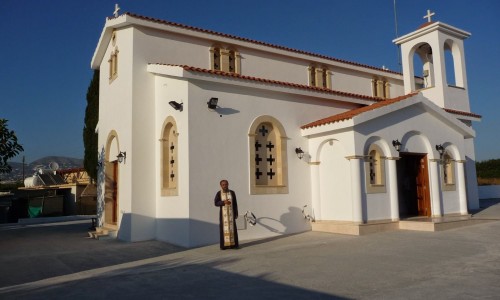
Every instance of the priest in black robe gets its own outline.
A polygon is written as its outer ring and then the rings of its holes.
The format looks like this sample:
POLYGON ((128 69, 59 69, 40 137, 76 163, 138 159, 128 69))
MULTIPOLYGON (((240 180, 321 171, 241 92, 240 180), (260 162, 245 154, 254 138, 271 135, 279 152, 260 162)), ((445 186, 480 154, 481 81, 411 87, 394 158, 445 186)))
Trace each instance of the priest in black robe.
POLYGON ((220 248, 221 250, 230 249, 235 249, 239 247, 238 235, 237 231, 236 220, 238 217, 238 212, 237 201, 235 192, 229 189, 229 184, 227 180, 221 180, 220 182, 221 190, 216 193, 214 201, 215 206, 218 206, 220 210, 219 215, 220 248))

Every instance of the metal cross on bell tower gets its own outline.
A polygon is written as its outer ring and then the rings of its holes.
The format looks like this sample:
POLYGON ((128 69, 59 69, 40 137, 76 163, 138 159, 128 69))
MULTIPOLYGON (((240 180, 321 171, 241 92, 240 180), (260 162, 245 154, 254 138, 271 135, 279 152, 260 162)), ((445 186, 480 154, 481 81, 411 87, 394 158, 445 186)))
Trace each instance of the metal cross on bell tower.
POLYGON ((115 4, 115 9, 113 13, 113 14, 115 18, 119 16, 119 12, 120 8, 118 4, 115 4))
POLYGON ((427 22, 431 22, 432 21, 431 18, 434 14, 435 16, 435 13, 430 11, 428 8, 427 13, 427 15, 423 16, 424 19, 427 18, 427 22))

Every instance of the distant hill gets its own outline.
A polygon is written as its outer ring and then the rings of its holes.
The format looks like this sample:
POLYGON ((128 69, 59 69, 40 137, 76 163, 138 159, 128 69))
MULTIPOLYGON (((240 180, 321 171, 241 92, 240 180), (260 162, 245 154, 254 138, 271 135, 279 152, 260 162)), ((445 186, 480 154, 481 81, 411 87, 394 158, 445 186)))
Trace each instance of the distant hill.
MULTIPOLYGON (((24 170, 25 177, 29 177, 37 170, 41 168, 45 169, 49 169, 49 165, 53 162, 57 163, 60 169, 83 168, 83 159, 74 158, 59 156, 48 156, 36 160, 26 164, 25 163, 24 170)), ((0 175, 0 181, 13 181, 22 180, 23 172, 23 168, 22 163, 14 162, 9 162, 9 165, 13 168, 12 172, 8 174, 4 174, 0 175)))

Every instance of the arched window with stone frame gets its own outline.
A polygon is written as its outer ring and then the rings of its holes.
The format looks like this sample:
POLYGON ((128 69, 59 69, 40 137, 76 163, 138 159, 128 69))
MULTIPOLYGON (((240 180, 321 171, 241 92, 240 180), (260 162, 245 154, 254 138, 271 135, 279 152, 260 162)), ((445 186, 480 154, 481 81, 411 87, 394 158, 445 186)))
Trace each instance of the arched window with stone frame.
POLYGON ((214 46, 210 48, 210 66, 211 70, 222 70, 221 61, 221 47, 219 46, 214 46))
POLYGON ((318 67, 316 66, 312 65, 308 67, 308 74, 309 86, 316 87, 318 87, 330 89, 332 88, 332 76, 331 78, 332 72, 325 66, 318 67))
POLYGON ((372 84, 372 96, 374 97, 386 99, 390 98, 390 86, 391 86, 388 80, 383 78, 373 78, 371 82, 372 84))
POLYGON ((373 144, 369 147, 368 154, 365 159, 365 175, 366 189, 368 193, 383 193, 386 191, 385 186, 385 162, 386 158, 383 153, 380 147, 375 144, 373 144))
POLYGON ((442 162, 442 176, 443 190, 455 190, 455 162, 449 152, 444 152, 441 162, 442 162))
POLYGON ((287 137, 284 129, 281 123, 276 119, 270 116, 261 116, 256 118, 250 127, 249 133, 250 173, 250 194, 284 194, 288 193, 287 155, 287 137))
POLYGON ((119 51, 118 48, 116 48, 111 52, 110 57, 109 61, 108 59, 109 67, 109 80, 111 81, 115 79, 117 77, 118 73, 118 55, 119 51))
POLYGON ((316 85, 316 68, 313 66, 309 66, 308 70, 309 86, 315 87, 316 85))
POLYGON ((161 141, 161 192, 162 196, 173 196, 178 195, 178 177, 179 179, 178 169, 179 160, 178 153, 178 135, 176 123, 172 117, 168 117, 165 121, 163 128, 161 141))
POLYGON ((229 49, 228 62, 228 72, 233 73, 240 74, 241 62, 241 60, 239 52, 234 49, 229 49))
POLYGON ((213 70, 223 71, 224 72, 240 74, 241 66, 241 58, 240 54, 236 49, 232 48, 227 48, 217 45, 215 45, 210 48, 210 68, 213 70))

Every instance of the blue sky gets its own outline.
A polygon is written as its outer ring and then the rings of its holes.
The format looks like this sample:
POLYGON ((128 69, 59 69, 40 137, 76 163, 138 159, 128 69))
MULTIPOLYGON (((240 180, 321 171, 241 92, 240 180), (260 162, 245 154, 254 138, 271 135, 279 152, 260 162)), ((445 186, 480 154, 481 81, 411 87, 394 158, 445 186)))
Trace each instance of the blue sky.
MULTIPOLYGON (((393 0, 358 0, 354 1, 336 0, 254 0, 250 1, 194 0, 173 1, 159 0, 128 0, 124 1, 92 0, 0 0, 0 56, 2 60, 0 78, 0 118, 9 119, 9 129, 15 130, 25 149, 23 154, 29 162, 45 156, 53 155, 83 158, 82 132, 87 89, 92 76, 90 62, 107 16, 112 15, 115 3, 119 3, 122 12, 130 12, 303 50, 378 67, 385 66, 392 70, 399 71, 396 46, 391 42, 395 37, 393 0)), ((423 18, 428 8, 436 13, 432 20, 440 21, 472 33, 471 37, 465 41, 465 50, 471 111, 483 116, 482 122, 473 124, 477 134, 476 145, 476 160, 500 158, 500 140, 497 132, 500 128, 500 24, 500 0, 396 0, 399 36, 411 32, 424 22, 423 18)), ((22 155, 13 160, 20 162, 22 155)))

